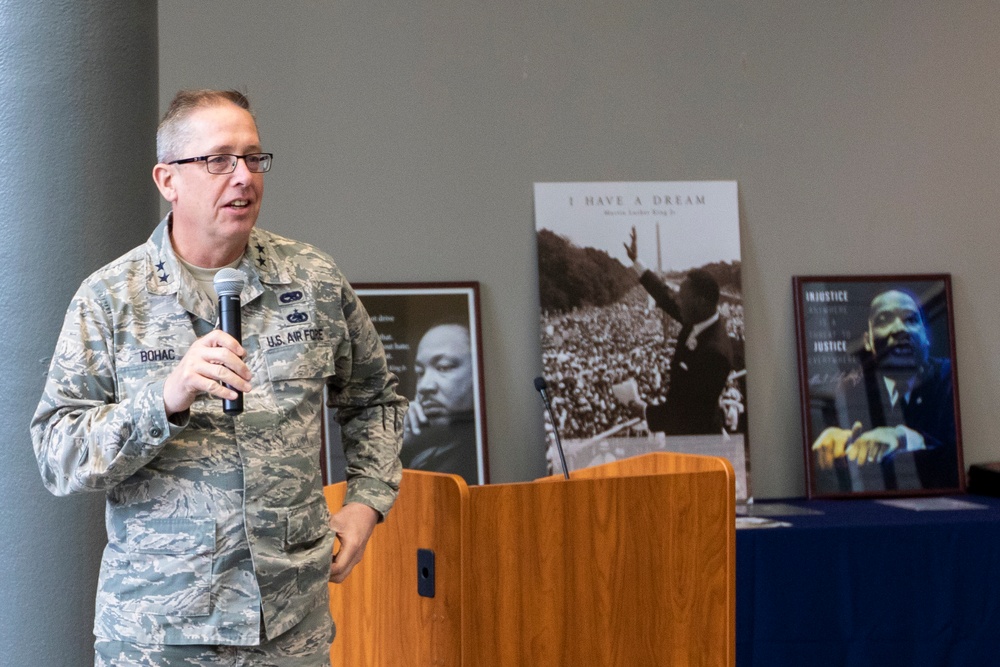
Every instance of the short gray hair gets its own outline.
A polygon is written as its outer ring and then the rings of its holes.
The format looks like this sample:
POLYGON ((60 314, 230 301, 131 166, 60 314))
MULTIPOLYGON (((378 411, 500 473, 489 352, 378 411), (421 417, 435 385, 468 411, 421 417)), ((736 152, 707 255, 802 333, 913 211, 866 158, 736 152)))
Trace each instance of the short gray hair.
POLYGON ((196 90, 181 90, 175 95, 158 127, 156 136, 157 160, 162 164, 181 157, 177 153, 190 137, 190 133, 187 120, 196 109, 231 103, 249 112, 257 123, 245 94, 235 90, 194 89, 196 90))

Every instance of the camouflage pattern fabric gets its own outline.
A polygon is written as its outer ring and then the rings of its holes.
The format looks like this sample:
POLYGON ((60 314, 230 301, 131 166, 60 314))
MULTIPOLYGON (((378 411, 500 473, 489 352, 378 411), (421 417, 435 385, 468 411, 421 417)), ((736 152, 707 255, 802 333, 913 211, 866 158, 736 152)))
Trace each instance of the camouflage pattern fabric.
POLYGON ((262 642, 259 646, 159 645, 154 646, 128 642, 98 639, 95 643, 95 667, 235 667, 330 667, 330 646, 334 637, 328 602, 319 606, 292 629, 272 640, 262 642))
POLYGON ((244 396, 244 412, 234 418, 223 414, 221 400, 204 395, 187 412, 168 420, 163 405, 163 381, 194 341, 214 328, 216 306, 179 262, 169 242, 169 215, 144 244, 88 277, 73 297, 52 359, 45 388, 30 429, 43 483, 56 496, 88 491, 105 491, 107 538, 99 581, 95 634, 100 638, 151 644, 259 644, 261 619, 270 639, 286 632, 325 599, 333 542, 319 468, 320 418, 324 383, 329 384, 343 434, 348 480, 347 502, 362 502, 385 516, 395 500, 402 473, 398 457, 407 402, 396 393, 397 378, 388 371, 380 340, 360 302, 329 256, 309 246, 255 228, 239 267, 249 279, 241 295, 243 342, 254 388, 244 396))

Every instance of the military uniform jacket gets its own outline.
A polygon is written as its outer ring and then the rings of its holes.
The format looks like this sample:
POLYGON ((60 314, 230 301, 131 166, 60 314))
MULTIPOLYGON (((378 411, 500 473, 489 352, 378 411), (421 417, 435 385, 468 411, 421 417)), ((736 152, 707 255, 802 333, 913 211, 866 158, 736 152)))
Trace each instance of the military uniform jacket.
POLYGON ((44 392, 30 427, 44 485, 57 496, 86 491, 105 491, 108 541, 102 558, 94 633, 99 637, 154 644, 259 644, 261 620, 270 639, 288 630, 325 598, 333 541, 318 463, 320 454, 320 415, 324 384, 330 385, 347 457, 348 501, 363 502, 385 516, 395 499, 402 471, 398 458, 407 401, 396 394, 396 377, 388 372, 382 346, 366 312, 331 259, 316 249, 255 228, 239 267, 249 279, 241 295, 243 342, 254 388, 244 396, 244 413, 231 418, 222 412, 221 400, 204 395, 188 411, 168 421, 163 404, 163 381, 195 340, 213 329, 217 307, 179 262, 169 241, 169 215, 144 244, 88 277, 73 297, 52 360, 44 392))

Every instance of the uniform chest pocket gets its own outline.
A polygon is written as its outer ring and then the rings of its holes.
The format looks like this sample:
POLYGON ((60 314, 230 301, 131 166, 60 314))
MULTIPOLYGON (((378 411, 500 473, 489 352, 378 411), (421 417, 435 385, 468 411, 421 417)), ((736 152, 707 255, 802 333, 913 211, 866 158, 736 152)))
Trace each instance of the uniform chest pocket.
POLYGON ((202 616, 211 614, 211 573, 216 544, 215 519, 177 518, 133 519, 126 522, 126 548, 131 570, 117 583, 117 594, 124 608, 134 612, 159 615, 202 616))
POLYGON ((280 382, 292 380, 313 379, 323 379, 333 374, 333 350, 328 344, 304 344, 284 345, 266 350, 264 355, 270 382, 280 382))
POLYGON ((334 375, 334 359, 333 350, 327 345, 311 343, 307 344, 284 345, 266 350, 264 356, 271 388, 274 393, 275 402, 283 410, 293 410, 304 401, 319 401, 326 378, 334 375))

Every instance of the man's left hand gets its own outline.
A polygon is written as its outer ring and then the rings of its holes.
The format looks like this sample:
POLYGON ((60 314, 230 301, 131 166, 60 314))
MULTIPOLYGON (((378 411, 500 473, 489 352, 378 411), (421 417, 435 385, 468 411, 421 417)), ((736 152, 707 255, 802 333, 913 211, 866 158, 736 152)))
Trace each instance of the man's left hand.
POLYGON ((856 440, 847 447, 846 454, 848 460, 855 461, 859 466, 871 463, 880 463, 886 456, 899 449, 901 445, 905 446, 905 442, 901 442, 900 434, 895 427, 884 426, 872 429, 858 436, 856 440))
POLYGON ((329 579, 332 583, 342 583, 362 557, 367 543, 378 520, 378 513, 372 508, 360 503, 348 503, 330 518, 330 525, 340 544, 340 548, 333 557, 329 579))

